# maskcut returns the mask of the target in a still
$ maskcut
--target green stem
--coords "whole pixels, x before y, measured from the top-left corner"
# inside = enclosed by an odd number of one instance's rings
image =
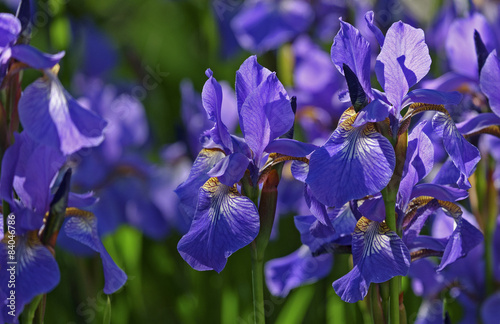
[[[268,244],[271,233],[274,220],[277,202],[277,187],[279,183],[281,167],[281,165],[269,171],[263,184],[260,200],[259,207],[260,228],[259,233],[255,239],[251,244],[252,268],[252,284],[254,311],[254,323],[258,324],[265,323],[264,300],[264,282],[263,267],[265,250]],[[256,203],[258,199],[258,187],[253,186],[248,175],[243,180],[243,192],[248,195],[250,199]]]
[[[494,281],[493,270],[494,266],[493,253],[493,244],[498,212],[497,201],[496,197],[497,193],[494,187],[493,175],[494,165],[490,168],[487,168],[486,177],[486,185],[485,200],[486,200],[484,213],[484,217],[486,220],[484,230],[485,248],[486,288],[487,295],[494,293]],[[492,161],[485,160],[487,163]]]
[[[379,285],[377,284],[372,284],[370,287],[370,304],[372,316],[372,320],[374,324],[385,324],[384,316],[379,291]]]
[[[389,323],[392,324],[399,324],[400,316],[399,311],[400,307],[399,305],[400,283],[400,278],[401,277],[397,276],[392,278],[389,282],[390,287],[390,319]]]
[[[253,241],[251,245],[252,259],[252,287],[253,297],[254,319],[254,323],[257,324],[265,323],[264,298],[264,289],[263,266],[263,257],[259,256],[257,249],[257,245]]]

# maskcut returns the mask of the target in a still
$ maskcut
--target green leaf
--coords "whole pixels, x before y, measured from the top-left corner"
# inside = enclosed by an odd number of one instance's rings
[[[315,285],[307,285],[296,290],[288,299],[286,303],[280,313],[275,323],[278,324],[299,324],[304,322],[305,315],[314,295],[315,289]]]
[[[110,324],[111,322],[111,304],[110,297],[108,294],[107,299],[106,307],[105,309],[103,319],[103,324]]]

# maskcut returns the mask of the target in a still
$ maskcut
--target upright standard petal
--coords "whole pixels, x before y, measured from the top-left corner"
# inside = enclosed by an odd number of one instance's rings
[[[320,202],[326,205],[339,207],[353,199],[360,199],[366,196],[378,193],[390,182],[395,165],[395,155],[393,147],[387,139],[376,131],[372,123],[356,128],[352,126],[356,118],[354,110],[350,109],[344,114],[350,116],[339,125],[325,145],[313,152],[310,159],[309,172],[306,181],[313,193]]]
[[[315,257],[311,253],[308,247],[304,245],[288,256],[268,261],[265,265],[264,271],[267,285],[271,294],[281,297],[286,297],[291,289],[307,284],[312,283],[327,276],[331,270],[333,263],[333,256],[329,254],[325,254]]]
[[[55,76],[51,75],[37,80],[26,88],[21,97],[19,103],[19,116],[25,130],[30,136],[34,140],[49,146],[53,146],[59,149],[63,154],[68,155],[73,153],[85,147],[91,147],[99,145],[104,139],[103,132],[106,122],[94,113],[80,106],[64,89]]]
[[[480,86],[482,91],[488,98],[491,109],[497,116],[500,116],[500,61],[497,54],[496,49],[488,55],[488,56],[481,72],[480,79]]]
[[[237,101],[238,112],[240,112],[243,105],[246,99],[261,83],[265,81],[272,72],[266,68],[260,65],[257,61],[257,57],[254,55],[246,59],[242,64],[239,69],[236,73],[236,81],[235,86]],[[240,126],[243,133],[244,131],[240,116]]]
[[[471,186],[468,179],[475,169],[476,165],[479,161],[481,157],[478,149],[467,141],[460,133],[449,115],[441,113],[437,113],[432,120],[432,125],[438,134],[442,136],[444,147],[456,167],[460,172],[460,177],[457,182],[458,186],[463,189],[467,189]]]
[[[67,236],[85,245],[99,253],[102,261],[105,283],[103,290],[105,294],[111,294],[123,286],[127,279],[126,275],[116,264],[111,257],[102,243],[97,230],[97,218],[91,213],[82,211],[79,215],[71,217],[65,221],[64,227],[64,231]]]
[[[13,15],[9,13],[0,13],[0,54],[4,49],[4,48],[13,43],[17,38],[21,30],[21,24],[19,20]]]
[[[213,73],[209,68],[206,72],[208,79],[203,87],[202,96],[203,107],[204,107],[208,115],[209,119],[215,123],[214,127],[210,130],[210,134],[214,142],[224,147],[226,153],[232,152],[233,149],[231,137],[226,126],[222,121],[221,117],[222,99],[222,88],[215,78],[213,77]]]
[[[375,69],[378,79],[386,93],[388,99],[395,107],[398,112],[400,111],[403,98],[411,87],[421,80],[429,71],[431,63],[431,59],[429,54],[429,50],[426,44],[423,30],[414,28],[400,21],[393,24],[387,32],[384,44],[376,62]]]
[[[250,199],[238,193],[236,186],[230,187],[220,183],[216,178],[210,178],[199,191],[199,197],[195,215],[189,231],[181,239],[178,244],[178,251],[185,261],[196,270],[214,270],[218,272],[222,271],[230,255],[253,241],[259,232],[259,216],[257,208]]]
[[[333,288],[343,301],[352,303],[363,299],[367,294],[370,283],[379,283],[384,282],[396,276],[406,276],[410,266],[410,254],[407,248],[399,236],[394,232],[389,229],[385,222],[382,223],[371,221],[363,217],[358,222],[353,235],[352,244],[353,262],[354,268],[347,274],[333,283]]]
[[[370,80],[370,64],[371,52],[369,43],[356,28],[340,19],[341,28],[335,37],[331,49],[331,58],[340,73],[344,74],[343,64],[346,64],[356,75],[364,91],[369,97],[373,99]]]
[[[0,244],[0,267],[2,270],[0,273],[0,286],[8,295],[9,279],[15,278],[15,297],[14,296],[15,304],[14,309],[9,309],[6,305],[9,300],[1,300],[0,310],[2,310],[6,319],[10,323],[16,322],[13,317],[7,314],[7,311],[14,310],[16,317],[21,313],[25,305],[31,301],[36,296],[40,294],[47,293],[56,287],[60,279],[60,272],[56,260],[49,250],[41,243],[35,231],[26,235],[17,236],[15,246],[15,259],[11,259],[12,254],[8,254],[7,236]],[[12,261],[17,262],[15,265],[11,264]]]
[[[259,161],[267,145],[273,140],[287,132],[293,125],[295,116],[291,108],[287,93],[277,76],[273,73],[268,76],[246,99],[240,111],[240,120],[246,142],[253,152],[255,161]]]

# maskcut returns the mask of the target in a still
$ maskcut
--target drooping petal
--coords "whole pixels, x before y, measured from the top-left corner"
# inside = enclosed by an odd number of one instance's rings
[[[474,134],[491,127],[495,127],[500,128],[500,116],[496,115],[492,113],[482,113],[472,118],[455,125],[461,134],[465,135],[469,135]]]
[[[495,35],[491,27],[484,16],[477,12],[475,12],[468,17],[455,19],[450,26],[446,40],[446,48],[447,56],[451,69],[457,73],[468,77],[474,80],[478,80],[478,63],[474,40],[474,31],[477,30],[481,37],[488,51],[493,50],[496,46]]]
[[[482,91],[488,98],[491,109],[497,116],[500,116],[500,61],[497,54],[497,50],[495,50],[489,54],[483,67],[481,71],[480,80],[480,86]]]
[[[452,185],[456,186],[456,184],[461,176],[459,171],[451,159],[447,159],[442,165],[440,169],[432,181],[432,183],[442,185]]]
[[[189,231],[181,239],[178,244],[178,251],[186,262],[196,270],[214,270],[218,272],[222,271],[230,255],[253,241],[259,232],[259,215],[256,207],[250,199],[239,194],[235,187],[229,187],[220,183],[216,178],[210,178],[199,191],[199,197],[195,215]]]
[[[467,189],[471,186],[468,180],[469,176],[474,172],[476,165],[480,159],[480,154],[477,148],[464,139],[451,119],[450,116],[442,113],[437,113],[432,120],[432,126],[440,136],[442,136],[445,149],[453,162],[460,172],[460,177],[457,183],[460,188]]]
[[[215,164],[215,166],[206,174],[210,177],[218,177],[218,180],[223,184],[227,186],[233,186],[235,183],[240,181],[244,174],[247,169],[249,163],[249,159],[244,155],[240,153],[234,153],[225,157]]]
[[[265,148],[270,142],[290,130],[294,121],[294,114],[291,108],[287,93],[277,76],[273,73],[256,88],[246,99],[240,111],[240,122],[244,131],[244,136],[247,143],[254,153],[256,162],[260,161]]]
[[[272,153],[277,153],[289,156],[298,157],[305,157],[318,148],[316,145],[301,142],[296,140],[284,138],[278,138],[278,139],[271,141],[267,147],[265,148],[265,152]]]
[[[198,191],[210,177],[207,173],[211,170],[216,163],[224,157],[224,153],[219,150],[209,149],[203,149],[198,155],[198,156],[194,162],[188,178],[174,190],[180,199],[180,207],[187,218],[192,219],[194,216],[198,198]]]
[[[434,162],[434,151],[433,146],[430,140],[423,130],[423,129],[427,122],[425,121],[420,123],[412,129],[408,139],[408,145],[402,179],[399,188],[397,201],[400,209],[404,211],[406,210],[407,203],[409,202],[412,191],[415,185],[421,180],[432,170]]]
[[[456,226],[453,232],[449,238],[442,257],[441,262],[436,271],[441,271],[446,267],[456,261],[457,259],[465,257],[469,251],[470,251],[484,240],[483,234],[474,226],[462,217],[461,210],[459,214],[449,214],[455,219]]]
[[[16,317],[21,313],[25,305],[31,301],[36,296],[40,294],[47,293],[56,287],[60,279],[60,272],[56,261],[54,257],[46,247],[42,245],[35,231],[27,235],[17,236],[15,246],[15,258],[11,260],[7,243],[8,237],[7,235],[0,244],[0,267],[2,270],[0,273],[0,286],[6,291],[4,292],[8,297],[11,289],[7,289],[10,279],[14,277],[15,287],[11,287],[15,292],[15,311]],[[14,322],[13,318],[7,312],[13,309],[4,306],[5,300],[2,300],[2,305],[0,309],[3,313],[4,317],[10,323]],[[12,264],[13,261],[18,264]]]
[[[226,126],[222,121],[221,117],[222,99],[222,89],[220,85],[213,76],[213,73],[209,68],[206,72],[208,79],[205,83],[202,93],[202,99],[203,105],[208,115],[209,119],[215,123],[214,127],[210,130],[210,134],[213,141],[223,147],[227,153],[232,152],[233,149],[231,137]]]
[[[19,105],[19,116],[25,130],[34,140],[49,146],[53,146],[59,149],[63,154],[68,155],[73,153],[85,147],[91,147],[99,145],[103,140],[103,130],[107,123],[92,112],[80,106],[64,89],[60,83],[53,75],[44,79],[39,79],[27,87],[20,98]]]
[[[387,32],[384,44],[376,62],[375,69],[378,79],[386,93],[388,99],[395,107],[398,113],[404,97],[410,88],[422,79],[428,72],[430,68],[431,60],[428,47],[425,43],[425,39],[423,30],[414,28],[400,21],[393,24]]]
[[[335,37],[331,49],[331,58],[340,73],[344,74],[343,64],[346,64],[354,73],[357,77],[366,95],[373,99],[370,80],[370,64],[371,52],[369,43],[356,28],[340,19],[340,29],[338,33]]]
[[[351,199],[358,199],[380,192],[388,183],[392,175],[395,165],[395,155],[393,147],[387,139],[376,131],[371,123],[355,129],[352,125],[356,117],[353,110],[346,112],[352,116],[342,122],[332,135],[325,145],[313,152],[310,159],[310,170],[306,182],[310,186],[313,193],[320,202],[328,206],[342,206]]]
[[[47,69],[52,67],[60,61],[65,54],[65,52],[63,51],[56,54],[48,54],[44,53],[33,47],[28,45],[19,44],[11,48],[12,57],[28,65],[33,68],[38,69]]]
[[[367,294],[370,283],[380,283],[388,280],[395,276],[406,276],[410,266],[410,254],[407,248],[401,239],[395,232],[391,231],[385,223],[374,222],[362,217],[358,222],[353,235],[352,248],[354,268],[347,274],[333,283],[333,288],[343,301],[352,303],[363,299]]]
[[[304,245],[288,256],[271,260],[266,263],[264,271],[266,279],[266,283],[269,290],[273,295],[281,297],[286,297],[291,289],[307,284],[312,283],[327,276],[331,270],[333,263],[333,256],[329,254],[325,254],[313,257],[308,247]]]
[[[105,294],[111,294],[123,286],[127,280],[127,276],[116,264],[111,257],[102,243],[97,230],[97,219],[92,213],[81,213],[83,215],[73,216],[66,220],[64,225],[64,231],[67,236],[87,246],[100,254],[102,262],[105,282],[103,290]]]

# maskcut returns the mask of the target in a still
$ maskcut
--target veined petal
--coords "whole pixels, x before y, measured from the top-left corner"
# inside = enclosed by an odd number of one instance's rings
[[[206,73],[208,80],[206,81],[202,91],[202,99],[203,105],[208,115],[209,119],[215,123],[214,127],[210,130],[210,134],[214,142],[224,147],[225,151],[229,153],[233,150],[231,137],[226,126],[222,121],[221,117],[222,99],[222,89],[220,85],[213,76],[213,72],[209,69],[207,69]]]
[[[0,244],[0,267],[2,270],[0,273],[0,287],[5,290],[6,295],[11,289],[7,289],[11,275],[15,276],[15,311],[16,317],[21,313],[25,305],[31,301],[36,296],[40,294],[47,293],[56,287],[60,279],[60,272],[56,260],[48,249],[42,245],[35,231],[26,235],[17,236],[15,248],[15,260],[9,258],[7,242],[7,236]],[[5,319],[9,322],[14,322],[13,318],[6,313],[11,309],[5,308],[4,304],[5,300],[2,300],[2,309]],[[17,261],[13,272],[9,271],[13,265],[8,263],[10,261]]]
[[[236,73],[236,91],[238,112],[240,113],[242,107],[247,98],[261,83],[265,81],[272,72],[266,68],[260,65],[257,61],[257,58],[254,54],[244,61]],[[240,128],[244,134],[244,127],[240,117]]]
[[[240,153],[234,153],[225,157],[215,164],[215,166],[206,174],[210,177],[218,177],[218,180],[223,184],[227,186],[232,186],[243,178],[244,174],[247,169],[249,163],[249,159],[244,155]]]
[[[426,44],[423,30],[414,28],[400,21],[393,24],[387,32],[384,44],[378,57],[375,67],[377,77],[387,95],[388,100],[393,104],[398,112],[400,111],[403,98],[411,87],[421,80],[429,71],[431,63],[431,59],[429,54],[429,50]]]
[[[199,191],[199,197],[195,215],[189,231],[181,239],[178,244],[178,251],[186,262],[196,270],[214,270],[218,272],[222,271],[230,255],[253,241],[259,232],[259,215],[256,207],[250,199],[238,193],[235,186],[231,187],[222,184],[215,178],[210,178]]]
[[[198,194],[199,188],[201,188],[210,177],[208,173],[214,166],[215,164],[225,156],[222,151],[213,149],[202,149],[194,162],[189,175],[187,179],[175,189],[175,192],[178,196],[180,200],[180,208],[185,215],[191,220],[194,216],[198,199]]]
[[[82,212],[81,215],[73,216],[66,220],[64,226],[63,224],[65,234],[69,237],[87,246],[100,254],[103,266],[103,268],[105,283],[103,291],[107,294],[111,294],[123,286],[127,279],[126,275],[116,264],[111,257],[102,243],[98,234],[97,227],[97,218],[91,213]]]
[[[59,149],[63,154],[68,155],[73,153],[84,147],[91,147],[99,145],[103,140],[103,130],[106,125],[105,121],[92,112],[80,106],[64,89],[58,80],[53,75],[44,79],[39,79],[27,87],[20,98],[19,105],[19,116],[25,130],[34,140],[49,146],[53,146]]]
[[[370,283],[379,283],[384,282],[396,276],[406,276],[410,266],[410,254],[407,248],[401,239],[395,232],[391,231],[385,223],[373,222],[363,217],[358,222],[353,235],[352,248],[354,268],[347,274],[333,283],[333,288],[343,301],[352,303],[363,299],[367,294]]]
[[[344,74],[343,64],[346,64],[354,73],[357,77],[364,91],[369,97],[373,99],[373,95],[371,90],[370,75],[370,64],[371,52],[369,43],[361,34],[358,29],[340,19],[340,29],[338,33],[335,37],[331,49],[331,59],[340,73]]]
[[[332,268],[333,262],[333,256],[329,254],[325,254],[313,257],[311,252],[307,246],[303,246],[288,256],[271,260],[266,263],[264,270],[266,279],[266,283],[271,294],[282,297],[286,297],[291,289],[307,284],[312,283],[327,276]]]
[[[411,132],[408,139],[408,145],[402,179],[399,188],[397,202],[402,211],[405,211],[408,203],[414,186],[421,180],[432,170],[434,162],[434,149],[430,140],[423,130],[423,129],[427,122],[425,121],[415,126]]]
[[[258,164],[267,145],[273,140],[287,132],[293,125],[295,116],[291,108],[287,93],[277,76],[273,73],[256,88],[246,99],[240,111],[240,122],[244,131],[244,136],[247,143],[254,153],[254,158]]]
[[[433,183],[422,183],[413,187],[411,194],[410,199],[421,196],[430,196],[440,200],[453,202],[465,199],[469,196],[467,190],[457,188]]]
[[[444,147],[454,164],[460,172],[460,177],[457,183],[460,188],[467,189],[471,186],[468,180],[469,176],[474,172],[476,165],[480,159],[480,154],[478,149],[463,138],[456,126],[449,116],[442,113],[437,113],[432,120],[432,125],[438,134],[442,136]]]
[[[468,17],[455,19],[450,26],[446,40],[446,50],[451,69],[457,73],[468,77],[474,80],[478,80],[478,63],[474,39],[474,31],[477,30],[481,37],[488,51],[493,50],[496,46],[495,35],[491,27],[484,16],[477,12],[475,12]]]
[[[339,125],[325,145],[313,152],[310,159],[310,170],[306,182],[310,187],[313,193],[320,202],[328,206],[342,206],[347,202],[353,199],[359,199],[380,192],[389,182],[395,166],[395,155],[393,147],[387,139],[376,131],[371,123],[358,128],[352,126],[356,117],[351,109],[351,116]]]
[[[497,50],[495,50],[489,54],[483,67],[481,71],[480,80],[480,86],[482,91],[488,98],[490,106],[493,112],[498,116],[500,116],[500,61],[497,54]]]
[[[65,54],[64,50],[56,54],[46,54],[29,45],[19,44],[12,47],[11,50],[12,56],[19,61],[25,63],[31,67],[37,69],[47,69],[52,67],[60,61]]]

